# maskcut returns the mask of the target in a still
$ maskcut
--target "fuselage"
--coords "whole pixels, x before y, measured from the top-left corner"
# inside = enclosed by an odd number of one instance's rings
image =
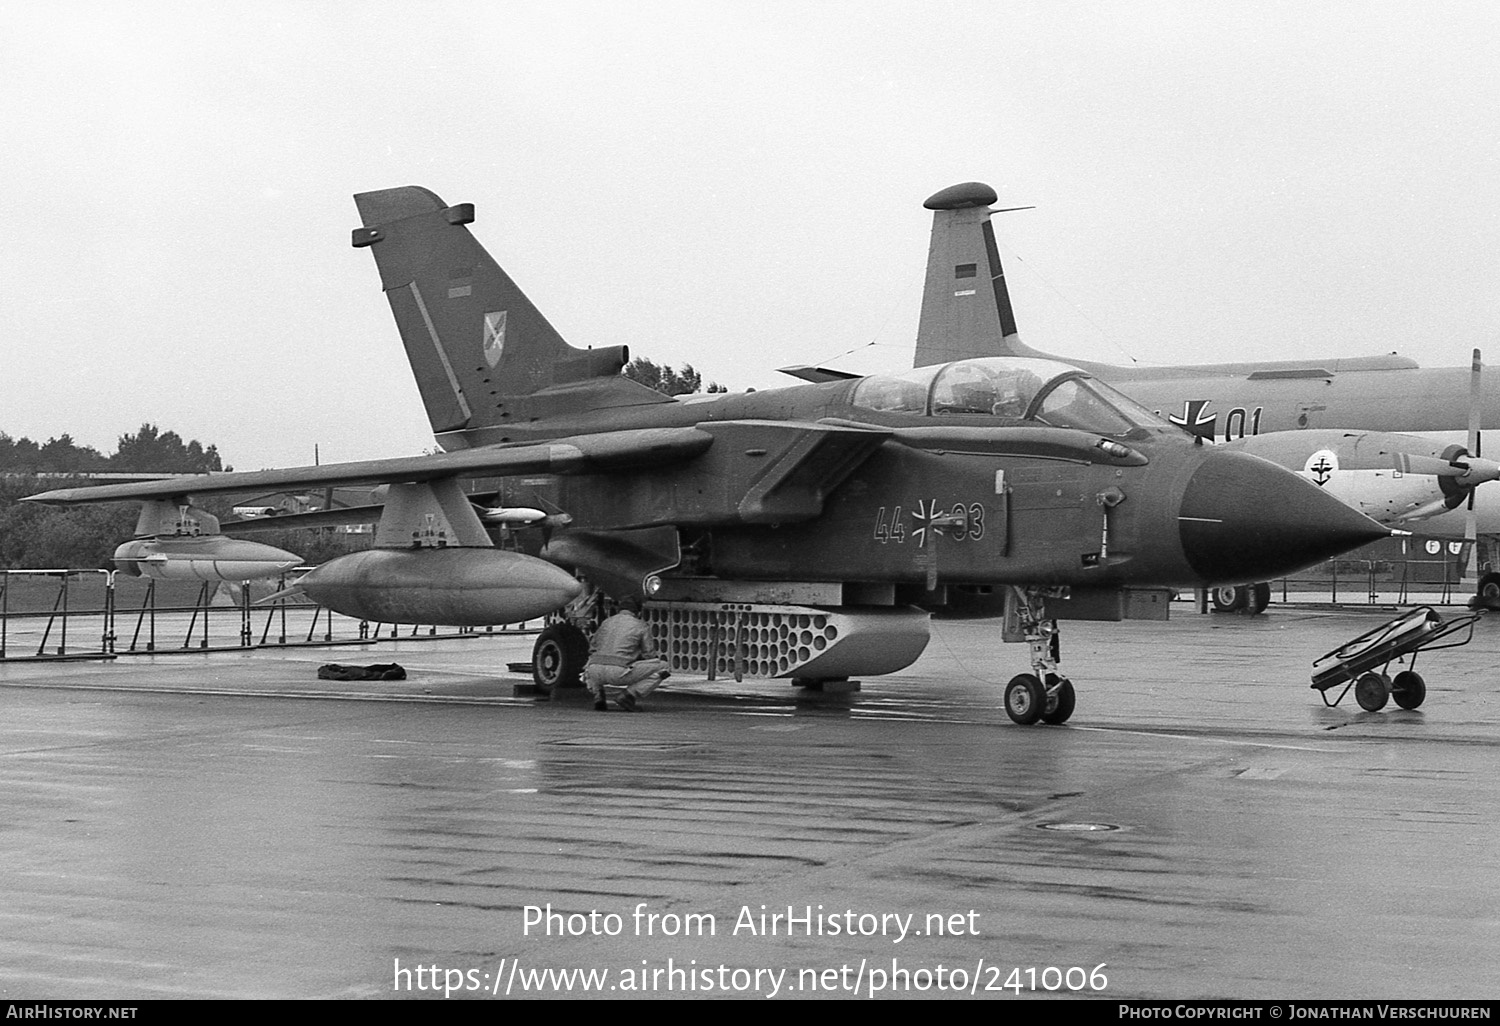
[[[1345,370],[1322,374],[1318,370],[1337,361],[1277,370],[1272,364],[1256,370],[1237,367],[1237,372],[1210,373],[1211,368],[1132,368],[1087,364],[1086,369],[1177,425],[1211,440],[1224,441],[1255,434],[1323,428],[1412,433],[1465,431],[1468,422],[1469,370],[1464,368],[1421,368],[1397,365],[1385,369]],[[1500,394],[1481,394],[1481,425],[1500,425]]]
[[[573,530],[622,531],[670,524],[684,531],[701,572],[736,578],[884,582],[905,585],[1023,583],[1080,587],[1181,586],[1254,580],[1289,572],[1384,532],[1310,485],[1259,459],[1206,447],[1075,369],[1045,361],[998,359],[968,361],[905,373],[743,394],[719,394],[599,408],[464,434],[468,445],[515,443],[616,430],[694,426],[716,434],[715,449],[694,464],[617,475],[602,487],[598,476],[509,478],[502,489],[505,504],[568,510]],[[837,452],[807,454],[792,426],[818,424],[886,433],[888,437],[849,471],[837,473]],[[785,516],[748,511],[744,498],[760,489]]]
[[[1418,436],[1435,451],[1450,445],[1466,445],[1473,374],[1469,367],[1421,368],[1409,360],[1393,356],[1359,359],[1169,367],[1125,367],[1083,362],[1078,364],[1185,430],[1217,443],[1263,438],[1276,452],[1251,449],[1312,479],[1318,453],[1330,447],[1315,438],[1318,431],[1385,432]],[[1422,485],[1400,482],[1385,459],[1380,464],[1343,462],[1335,491],[1363,512],[1422,536],[1462,539],[1469,528],[1468,508],[1443,511],[1428,509],[1423,516],[1400,515],[1408,494],[1422,491]],[[1494,484],[1478,487],[1473,500],[1474,530],[1480,535],[1500,535],[1500,492]],[[1485,426],[1500,425],[1500,394],[1481,389],[1478,404],[1480,428],[1475,455],[1486,455]]]

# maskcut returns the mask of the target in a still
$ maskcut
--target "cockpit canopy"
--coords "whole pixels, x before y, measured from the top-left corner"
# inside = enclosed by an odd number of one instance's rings
[[[861,380],[851,397],[854,406],[878,412],[921,414],[931,417],[984,416],[1092,431],[1107,435],[1124,436],[1144,430],[1171,426],[1134,401],[1074,367],[1049,360],[995,357],[973,359],[917,369],[898,375],[872,375]]]

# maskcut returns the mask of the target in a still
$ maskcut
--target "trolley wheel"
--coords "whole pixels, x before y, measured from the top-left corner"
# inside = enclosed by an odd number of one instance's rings
[[[1052,725],[1062,724],[1068,720],[1074,711],[1076,703],[1075,689],[1068,678],[1059,678],[1058,689],[1047,697],[1041,717],[1042,722]]]
[[[533,651],[533,678],[538,690],[549,695],[554,689],[575,687],[580,684],[582,671],[588,658],[588,642],[583,632],[571,624],[560,622],[548,626],[538,635]]]
[[[1263,613],[1269,604],[1271,596],[1271,587],[1268,581],[1252,585],[1248,589],[1246,612],[1253,615]]]
[[[1424,678],[1414,671],[1407,670],[1397,674],[1392,683],[1393,698],[1399,707],[1410,710],[1418,708],[1425,701],[1426,691]]]
[[[1004,702],[1007,714],[1016,724],[1029,725],[1036,723],[1043,715],[1046,703],[1046,692],[1041,682],[1034,674],[1021,674],[1014,677],[1007,686],[1004,693]]]
[[[1242,586],[1223,586],[1212,589],[1210,595],[1214,612],[1235,612],[1245,608],[1248,600],[1247,589]]]
[[[1362,709],[1372,712],[1380,710],[1386,705],[1390,695],[1390,681],[1384,674],[1369,672],[1359,677],[1355,687],[1356,700]]]

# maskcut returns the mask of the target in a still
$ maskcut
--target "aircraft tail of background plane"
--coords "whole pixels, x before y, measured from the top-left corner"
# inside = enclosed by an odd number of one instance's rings
[[[949,187],[930,197],[923,206],[935,212],[919,324],[914,366],[919,367],[984,356],[1048,357],[1028,347],[1020,340],[990,217],[997,198],[995,191],[984,183],[970,182]]]
[[[1068,363],[1113,383],[1146,379],[1271,375],[1289,378],[1323,376],[1346,371],[1375,371],[1417,369],[1417,362],[1393,353],[1364,357],[1282,361],[1264,361],[1159,367],[1132,364],[1120,366],[1047,353],[1030,347],[1021,342],[1000,259],[991,220],[992,214],[1029,207],[992,208],[997,199],[994,189],[984,183],[970,182],[949,187],[928,198],[923,205],[934,214],[914,363],[916,368],[972,358],[1003,356],[1049,359]]]
[[[473,204],[448,205],[429,189],[411,186],[357,194],[354,198],[364,225],[353,232],[353,246],[371,249],[435,435],[446,449],[469,445],[468,432],[526,421],[541,406],[550,414],[569,407],[583,409],[667,401],[662,395],[619,376],[630,355],[626,346],[582,350],[569,345],[464,226],[475,220]]]

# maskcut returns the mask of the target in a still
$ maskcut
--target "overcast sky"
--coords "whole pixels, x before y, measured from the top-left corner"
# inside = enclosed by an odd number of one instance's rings
[[[1404,352],[1427,366],[1465,365],[1471,348],[1500,349],[1500,6],[1493,3],[841,2],[462,2],[458,0],[196,3],[0,0],[0,270],[0,432],[42,440],[64,433],[106,452],[144,420],[217,446],[238,470],[346,460],[418,453],[433,443],[369,254],[349,248],[354,192],[415,183],[477,208],[476,235],[574,345],[618,345],[738,389],[790,383],[774,367],[819,362],[862,372],[910,367],[930,223],[925,197],[958,181],[988,181],[1006,204],[1038,207],[995,218],[1024,340],[1046,351],[1111,362],[1169,363]]]

